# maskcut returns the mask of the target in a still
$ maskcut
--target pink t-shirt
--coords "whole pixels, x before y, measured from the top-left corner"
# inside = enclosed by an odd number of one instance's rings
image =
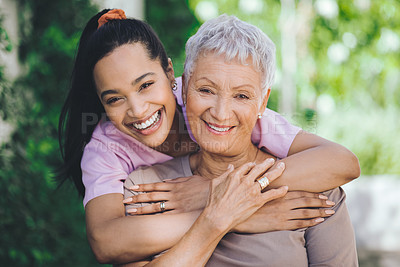
[[[141,166],[146,166],[164,162],[173,158],[144,145],[132,137],[120,131],[109,121],[101,121],[94,130],[91,140],[85,147],[81,163],[82,173],[82,180],[85,187],[85,194],[83,202],[84,206],[92,199],[105,194],[114,193],[119,193],[124,194],[123,184],[129,173]],[[258,120],[256,125],[252,133],[252,140],[259,148],[263,147],[270,153],[279,158],[283,158],[287,156],[290,147],[295,137],[301,128],[290,124],[287,120],[277,113],[269,109],[266,109],[262,118]],[[181,78],[177,78],[178,89],[174,92],[177,102],[182,108],[186,124],[187,124],[186,110],[183,104],[182,93]],[[189,128],[188,131],[194,141],[194,139]]]

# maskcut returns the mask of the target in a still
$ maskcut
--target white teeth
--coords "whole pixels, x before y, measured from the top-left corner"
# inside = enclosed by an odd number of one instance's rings
[[[159,112],[155,112],[147,121],[140,123],[133,123],[133,126],[137,129],[141,130],[149,127],[155,123],[159,121],[160,116]]]
[[[221,128],[208,124],[210,128],[211,128],[216,131],[220,132],[224,132],[229,130],[230,128],[231,127]]]

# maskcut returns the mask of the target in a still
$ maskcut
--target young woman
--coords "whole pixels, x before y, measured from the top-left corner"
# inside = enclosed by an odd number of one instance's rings
[[[171,62],[168,58],[160,41],[148,25],[143,22],[132,19],[125,19],[120,10],[104,10],[90,20],[82,33],[73,73],[72,85],[60,118],[60,140],[64,161],[63,178],[72,178],[81,194],[85,194],[85,207],[89,241],[100,262],[124,262],[137,260],[168,248],[177,242],[177,236],[161,238],[153,245],[143,246],[143,240],[149,240],[145,227],[151,228],[151,217],[126,217],[123,202],[123,182],[131,171],[140,166],[150,165],[168,160],[197,150],[197,146],[190,138],[183,123],[183,114],[176,107],[174,92],[179,104],[183,104],[179,92],[175,87],[174,74]],[[253,136],[259,147],[263,147],[273,154],[281,158],[291,155],[284,159],[287,167],[285,172],[274,186],[286,184],[293,190],[305,190],[320,192],[343,184],[359,176],[358,160],[350,151],[338,145],[311,134],[302,134],[299,128],[292,126],[279,116],[267,110],[272,116],[261,116],[257,123]],[[169,209],[185,210],[183,203],[201,203],[187,208],[191,210],[204,206],[202,195],[208,194],[209,181],[205,178],[195,177],[178,184],[170,184],[169,192],[185,196],[175,201],[168,201],[168,197],[163,197]],[[166,231],[186,232],[187,229],[173,229],[165,222]],[[310,226],[316,222],[309,220],[304,223]],[[166,215],[166,220],[178,215]],[[197,188],[202,194],[194,193]],[[271,132],[272,127],[280,128]],[[282,208],[283,213],[290,212]],[[186,195],[181,192],[191,192]]]

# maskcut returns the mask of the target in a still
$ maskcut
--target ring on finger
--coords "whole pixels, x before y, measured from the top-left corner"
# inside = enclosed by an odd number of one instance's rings
[[[264,190],[269,184],[269,179],[265,176],[259,179],[257,179],[257,181],[259,184],[261,188],[261,190]]]
[[[160,202],[160,208],[161,212],[165,211],[165,201],[161,201],[163,202]]]

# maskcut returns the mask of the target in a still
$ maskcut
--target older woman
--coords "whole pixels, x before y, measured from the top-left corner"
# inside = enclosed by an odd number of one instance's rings
[[[263,202],[283,194],[286,189],[282,187],[277,191],[260,192],[283,171],[283,164],[263,177],[263,170],[273,161],[274,157],[253,145],[251,141],[251,132],[257,120],[266,107],[274,74],[274,57],[275,47],[268,37],[257,28],[236,18],[223,15],[205,23],[194,36],[190,38],[186,46],[187,58],[185,64],[184,82],[187,118],[193,135],[200,147],[200,151],[189,156],[177,158],[163,164],[138,169],[132,173],[125,183],[125,188],[130,188],[135,184],[158,181],[165,179],[196,174],[213,179],[208,204],[190,229],[177,244],[164,254],[153,260],[150,264],[161,264],[174,263],[174,265],[192,266],[193,262],[202,265],[208,261],[207,266],[312,266],[316,265],[333,266],[357,266],[354,236],[344,201],[344,192],[338,188],[326,193],[336,202],[334,209],[336,213],[317,226],[295,231],[280,231],[245,235],[231,231],[240,231],[240,224],[259,208]],[[125,195],[130,196],[136,192],[126,189]],[[129,205],[126,209],[128,213],[136,208]],[[188,220],[181,220],[176,223],[185,225]],[[227,174],[226,169],[237,171]],[[236,187],[242,190],[231,190]],[[257,185],[259,192],[255,192]]]

